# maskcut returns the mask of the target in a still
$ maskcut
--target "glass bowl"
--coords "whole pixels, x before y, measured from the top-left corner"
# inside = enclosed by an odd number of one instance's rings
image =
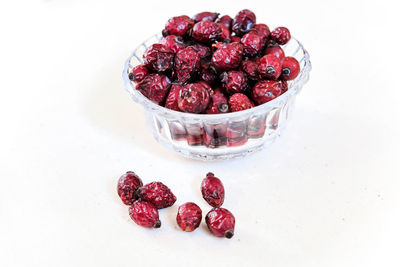
[[[290,117],[294,107],[295,98],[309,78],[311,67],[309,55],[300,42],[293,38],[283,47],[286,56],[293,56],[299,61],[301,68],[300,72],[296,79],[288,82],[288,91],[271,101],[244,111],[222,114],[193,114],[174,111],[155,104],[135,89],[136,83],[131,81],[128,76],[133,67],[143,63],[142,56],[147,47],[158,42],[162,38],[161,34],[156,34],[148,39],[136,48],[126,62],[123,71],[123,78],[126,89],[134,101],[142,105],[145,111],[146,121],[155,139],[164,146],[189,158],[208,160],[227,159],[244,156],[259,150],[272,143],[283,131]]]

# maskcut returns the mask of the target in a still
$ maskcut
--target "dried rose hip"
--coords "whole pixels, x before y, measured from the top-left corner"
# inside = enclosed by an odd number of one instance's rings
[[[285,93],[288,89],[288,85],[287,81],[283,80],[278,81],[280,82],[281,88],[281,92],[282,90],[281,94]]]
[[[236,93],[232,95],[229,100],[229,104],[231,112],[236,112],[252,108],[254,107],[254,105],[249,99],[247,96],[241,93]]]
[[[143,77],[147,76],[150,72],[146,66],[142,65],[137,65],[139,66],[134,67],[129,75],[129,79],[132,81],[136,82],[140,82],[145,78]]]
[[[170,18],[166,24],[164,31],[163,29],[163,34],[164,36],[169,35],[173,35],[182,36],[186,34],[193,26],[194,25],[194,21],[184,14],[183,16],[179,16]]]
[[[237,14],[233,20],[232,29],[236,34],[236,35],[241,36],[249,31],[256,22],[256,18],[255,14],[251,11],[247,9],[244,9]]]
[[[188,81],[195,76],[199,72],[200,66],[200,57],[196,50],[191,47],[188,47],[181,50],[176,54],[175,61],[175,72],[177,79],[178,82],[184,83]]]
[[[130,171],[128,171],[123,175],[119,178],[118,182],[117,191],[119,196],[124,204],[129,205],[130,205],[136,200],[136,196],[135,193],[137,189],[143,185],[142,181],[134,172]]]
[[[229,29],[230,28],[228,28],[224,25],[223,24],[219,24],[221,28],[221,33],[218,39],[225,42],[230,42],[231,38],[231,33]]]
[[[260,37],[257,33],[251,31],[243,36],[241,40],[241,42],[243,46],[243,53],[245,56],[252,57],[256,56],[261,50],[263,45],[263,44]]]
[[[193,19],[196,23],[197,22],[204,20],[213,21],[219,16],[219,13],[207,12],[203,12],[196,14],[193,18]]]
[[[241,66],[242,67],[240,67],[243,72],[245,72],[248,77],[253,80],[257,80],[259,79],[258,68],[258,64],[255,62],[251,60],[244,60],[246,61],[242,61]]]
[[[223,184],[222,183],[217,177],[215,177],[213,173],[209,172],[203,180],[201,186],[201,190],[203,198],[205,199],[207,203],[213,207],[219,207],[223,204],[224,200],[225,193]]]
[[[180,91],[182,87],[181,85],[177,84],[172,84],[172,85],[167,98],[165,102],[165,107],[171,109],[171,110],[180,111],[179,107],[178,106],[178,99]]]
[[[281,63],[279,59],[275,56],[271,54],[270,54],[263,56],[259,61],[258,71],[261,76],[266,79],[276,79],[280,76],[281,72]]]
[[[215,92],[212,96],[211,94],[211,102],[208,107],[206,111],[207,114],[216,114],[225,113],[229,112],[229,107],[228,102],[226,98],[223,93],[219,90],[215,90]]]
[[[238,36],[231,36],[231,42],[234,43],[232,42],[236,42],[240,43],[241,42],[241,38]]]
[[[205,218],[206,223],[208,228],[213,235],[219,237],[221,237],[232,238],[234,234],[235,222],[235,218],[231,212],[226,209],[222,208],[215,208],[208,212]]]
[[[242,60],[243,48],[242,44],[235,42],[232,43],[221,43],[217,44],[217,50],[213,53],[212,60],[213,65],[216,69],[218,71],[223,71],[238,68]]]
[[[201,85],[206,89],[209,94],[209,96],[210,96],[214,94],[214,90],[212,88],[207,82],[203,81],[199,81],[197,84]]]
[[[208,62],[208,61],[201,64],[200,76],[201,80],[205,81],[207,83],[212,86],[213,85],[218,81],[218,77],[217,76],[214,72],[211,67],[211,62]]]
[[[148,184],[147,184],[137,190],[136,192],[139,199],[152,203],[157,209],[160,209],[172,206],[175,202],[176,201],[176,197],[175,196],[167,186],[160,182],[153,182]]]
[[[299,63],[295,58],[291,57],[285,57],[281,62],[282,66],[281,79],[284,80],[291,80],[295,79],[298,75],[300,71],[300,67]]]
[[[204,20],[195,24],[192,30],[192,38],[196,40],[197,41],[204,43],[209,43],[213,42],[219,38],[222,32],[220,25],[211,21],[205,20]]]
[[[291,35],[288,29],[284,27],[277,27],[271,32],[270,36],[271,40],[275,41],[277,44],[282,45],[286,44],[291,39]]]
[[[174,60],[175,53],[171,49],[164,45],[160,44],[153,44],[147,49],[143,55],[144,63],[152,68],[156,71],[162,72],[173,68]]]
[[[183,231],[187,232],[191,232],[198,228],[200,224],[202,217],[202,211],[199,206],[192,202],[187,202],[179,207],[176,219],[178,225]]]
[[[185,45],[183,41],[182,37],[173,35],[169,35],[161,39],[160,43],[164,45],[170,49],[175,53],[185,48]]]
[[[229,15],[225,15],[219,18],[215,21],[216,23],[225,25],[228,29],[231,29],[233,19],[232,21],[232,19]]]
[[[202,113],[207,107],[209,103],[210,99],[209,93],[206,88],[202,84],[198,83],[186,84],[181,90],[178,99],[178,105],[181,111],[191,113]]]
[[[266,48],[264,52],[265,55],[269,55],[268,54],[276,56],[279,60],[282,60],[285,56],[284,50],[278,45],[274,45]]]
[[[142,93],[142,94],[155,103],[159,105],[161,105],[164,101],[168,93],[171,83],[168,77],[164,75],[160,74],[148,74],[142,81],[136,85],[136,89]]]
[[[225,91],[228,95],[231,95],[235,93],[241,93],[245,92],[248,88],[248,80],[244,72],[240,71],[227,71],[229,72],[224,72],[221,76],[221,82],[223,87]]]
[[[254,32],[258,34],[260,36],[261,40],[262,46],[265,46],[268,40],[268,38],[270,34],[270,30],[268,26],[264,24],[255,24],[250,31],[250,32]]]
[[[211,56],[211,49],[207,46],[202,44],[196,43],[189,46],[191,47],[198,52],[199,55],[202,59]]]
[[[148,202],[138,200],[133,203],[129,208],[129,214],[132,220],[137,224],[144,227],[151,228],[160,228],[161,226],[161,222],[159,219],[159,215],[158,211],[154,205]]]
[[[272,100],[279,96],[281,93],[281,88],[282,88],[280,83],[276,81],[269,80],[267,81],[259,81],[253,88],[252,93],[252,97],[255,102],[259,105],[263,104]]]

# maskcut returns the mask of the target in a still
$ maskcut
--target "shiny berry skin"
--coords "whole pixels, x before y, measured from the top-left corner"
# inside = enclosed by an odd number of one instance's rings
[[[208,61],[201,64],[200,77],[200,79],[212,86],[218,81],[218,77],[217,76],[214,72],[211,67],[211,62]]]
[[[224,43],[220,44],[218,49],[213,53],[212,57],[212,61],[213,65],[217,71],[224,71],[233,69],[238,68],[242,60],[243,48],[242,44],[235,42],[232,43]]]
[[[175,196],[167,186],[160,182],[152,182],[150,183],[145,185],[137,190],[137,195],[139,199],[152,203],[157,209],[160,209],[172,206],[175,202],[176,201],[176,197]]]
[[[194,26],[194,21],[184,14],[183,16],[179,16],[170,18],[166,24],[164,31],[163,29],[163,34],[164,36],[169,35],[183,36],[184,35]]]
[[[159,105],[163,104],[164,101],[168,93],[171,83],[168,77],[164,75],[160,74],[148,74],[142,81],[136,85],[136,89],[142,93],[142,94],[155,103]]]
[[[205,199],[207,203],[213,207],[217,208],[221,206],[223,204],[225,195],[224,187],[221,181],[216,177],[215,177],[213,173],[209,172],[203,180],[201,184],[201,190],[203,198]]]
[[[282,70],[280,78],[283,80],[291,80],[295,79],[298,75],[300,71],[300,65],[298,61],[295,58],[291,57],[284,57],[281,62],[282,66]]]
[[[148,66],[155,70],[155,71],[162,72],[173,68],[174,60],[175,53],[171,49],[164,45],[160,44],[153,44],[147,49],[143,55],[144,63]]]
[[[199,206],[192,202],[188,202],[179,206],[177,215],[176,220],[178,225],[183,231],[187,232],[191,232],[198,228],[201,222],[202,218],[202,211]]]
[[[237,14],[233,20],[232,25],[232,31],[236,33],[236,35],[241,36],[249,31],[256,22],[256,15],[251,11],[247,9],[244,9]]]
[[[137,65],[139,66],[134,67],[130,73],[129,74],[129,79],[134,82],[141,82],[150,72],[146,66],[142,65]]]
[[[254,107],[254,105],[247,96],[241,93],[236,93],[232,95],[229,100],[229,105],[231,112],[236,112],[252,108]]]
[[[221,76],[221,82],[223,87],[225,91],[228,95],[232,95],[235,93],[241,93],[245,92],[248,88],[248,80],[244,72],[240,71],[227,71],[229,72],[224,72]]]
[[[166,100],[165,103],[165,107],[172,110],[179,111],[180,111],[179,107],[178,106],[178,99],[180,91],[182,87],[181,85],[177,84],[172,84],[172,85]]]
[[[208,228],[213,235],[217,237],[221,237],[232,238],[234,234],[235,222],[235,218],[231,212],[226,209],[222,208],[215,208],[210,211],[207,214],[205,218],[206,223]]]
[[[241,42],[241,38],[238,36],[231,36],[231,42],[234,43],[232,42],[236,42],[240,43]]]
[[[189,46],[191,47],[197,51],[201,59],[211,56],[211,49],[207,46],[202,44],[196,43]]]
[[[225,16],[220,17],[215,21],[216,23],[225,25],[228,29],[231,29],[233,19],[228,15],[223,15]]]
[[[279,81],[268,80],[266,81],[259,81],[253,88],[252,93],[252,97],[255,102],[259,105],[263,104],[272,100],[281,95],[281,91],[282,87]]]
[[[192,30],[192,38],[197,41],[199,42],[206,43],[211,43],[220,38],[220,36],[222,32],[220,25],[211,21],[205,20],[204,20],[195,24]]]
[[[268,46],[264,51],[264,55],[266,55],[270,54],[275,56],[280,60],[282,60],[285,56],[284,50],[278,45],[274,45],[272,46]]]
[[[281,64],[280,60],[276,56],[269,54],[268,54],[259,59],[258,71],[261,76],[266,79],[276,79],[280,76],[281,72]]]
[[[250,31],[250,32],[254,32],[258,34],[260,36],[261,40],[262,46],[265,46],[268,40],[268,38],[270,34],[270,30],[268,26],[264,24],[255,24]]]
[[[219,13],[207,12],[203,12],[196,14],[193,18],[193,19],[196,23],[197,22],[204,20],[213,21],[219,16]]]
[[[183,41],[182,37],[173,35],[169,35],[161,39],[160,43],[164,45],[170,49],[175,53],[185,48],[185,45]]]
[[[159,215],[158,211],[154,205],[148,202],[138,200],[133,203],[129,208],[129,214],[132,220],[137,224],[143,227],[150,228],[160,228],[161,226],[161,222],[159,219]]]
[[[208,106],[210,99],[209,93],[206,87],[199,83],[191,83],[193,84],[188,84],[183,87],[180,92],[178,99],[178,105],[180,110],[184,112],[193,113],[202,113]]]
[[[258,80],[259,78],[258,69],[258,65],[255,61],[249,60],[244,60],[246,61],[242,61],[240,69],[251,79],[254,80]]]
[[[243,46],[243,52],[244,56],[250,57],[254,57],[255,56],[261,51],[263,44],[260,37],[256,32],[250,31],[250,32],[246,34],[242,37],[241,42]]]
[[[229,112],[229,107],[227,99],[221,91],[218,90],[217,89],[213,95],[211,95],[211,101],[206,111],[207,114],[216,114],[225,113]]]
[[[119,196],[124,204],[129,205],[131,205],[136,199],[136,195],[135,193],[137,189],[143,185],[142,180],[133,172],[132,171],[128,171],[118,179],[117,191]]]
[[[192,78],[199,72],[200,68],[200,57],[196,50],[191,47],[188,47],[181,50],[176,54],[175,59],[175,72],[177,79],[178,82],[184,83],[188,81]]]
[[[286,27],[277,27],[271,32],[270,36],[271,40],[276,42],[277,44],[282,45],[288,43],[291,38],[291,35],[289,31]]]

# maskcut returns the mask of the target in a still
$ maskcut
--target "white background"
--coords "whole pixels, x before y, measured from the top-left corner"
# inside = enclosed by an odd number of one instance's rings
[[[396,8],[386,1],[256,1],[247,0],[235,3],[231,1],[75,1],[50,0],[46,1],[2,1],[0,8],[1,46],[0,52],[1,80],[0,115],[2,127],[0,136],[0,266],[278,266],[337,267],[399,266],[399,241],[400,237],[399,126],[399,24]],[[191,15],[204,10],[216,11],[233,16],[244,7],[255,10],[259,21],[271,25],[286,25],[310,53],[313,68],[310,80],[299,96],[294,117],[283,136],[265,151],[240,159],[224,162],[200,162],[186,159],[165,149],[154,141],[145,128],[142,108],[131,101],[124,89],[121,76],[123,64],[133,48],[143,40],[161,29],[170,16],[185,14]],[[193,233],[185,233],[179,230],[175,222],[177,206],[187,201],[197,202],[206,214],[209,208],[201,197],[199,189],[201,180],[208,171],[213,171],[224,182],[226,190],[225,206],[235,214],[237,222],[235,235],[231,240],[215,238],[209,234],[203,225]],[[157,179],[164,182],[178,195],[177,203],[172,207],[161,211],[162,228],[157,230],[142,229],[130,220],[127,210],[116,195],[116,183],[119,176],[127,170],[134,170],[146,183]]]

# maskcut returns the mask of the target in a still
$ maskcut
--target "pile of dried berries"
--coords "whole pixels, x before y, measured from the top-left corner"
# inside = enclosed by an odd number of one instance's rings
[[[204,12],[196,14],[192,19],[185,15],[174,17],[168,20],[162,33],[163,37],[159,44],[154,44],[147,49],[143,55],[144,64],[133,68],[128,78],[137,83],[135,88],[152,101],[157,104],[176,111],[192,113],[215,114],[240,111],[268,102],[287,91],[287,81],[295,79],[300,71],[299,61],[292,57],[286,57],[284,52],[280,45],[285,45],[291,38],[289,30],[284,27],[279,27],[271,31],[266,24],[256,24],[256,15],[251,11],[246,9],[239,12],[233,19],[228,14],[220,17],[218,13]]]
[[[160,209],[172,206],[176,201],[176,197],[167,186],[159,182],[153,182],[143,186],[142,180],[133,172],[129,171],[119,178],[117,189],[118,194],[124,204],[129,205],[129,214],[132,220],[138,225],[149,228],[161,228],[161,223],[159,216],[158,209]],[[206,202],[213,207],[206,215],[205,220],[208,228],[214,236],[230,238],[234,235],[235,222],[235,218],[231,212],[221,207],[224,201],[225,195],[224,187],[221,181],[210,172],[206,176],[203,180],[201,186],[201,193]],[[188,202],[179,206],[176,220],[179,227],[186,232],[191,232],[198,228],[202,219],[202,210],[198,205],[192,202]]]

